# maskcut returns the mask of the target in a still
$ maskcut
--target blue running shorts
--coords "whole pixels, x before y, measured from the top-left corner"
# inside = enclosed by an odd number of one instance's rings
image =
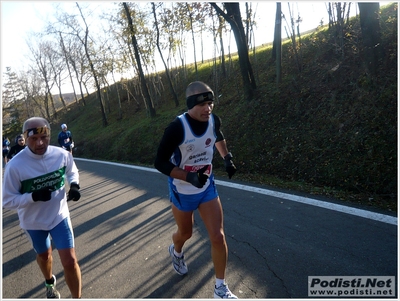
[[[58,250],[65,249],[74,248],[74,239],[72,225],[69,216],[62,221],[58,225],[52,229],[48,231],[42,230],[25,230],[25,234],[26,233],[36,253],[39,254],[46,252],[51,246],[50,236],[53,241],[55,246]]]
[[[190,195],[184,194],[179,193],[171,187],[173,185],[169,185],[169,190],[170,200],[179,210],[188,212],[196,210],[200,204],[210,201],[218,197],[218,194],[214,180],[211,180],[209,185],[205,191],[198,194],[194,194]]]

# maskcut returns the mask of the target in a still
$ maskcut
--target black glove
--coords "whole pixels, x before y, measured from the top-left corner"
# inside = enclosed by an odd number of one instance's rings
[[[49,187],[48,187],[32,192],[32,198],[34,202],[41,201],[45,202],[50,200],[51,199],[51,195],[52,191]]]
[[[208,176],[203,173],[208,169],[208,165],[205,165],[205,166],[196,172],[189,172],[186,177],[186,181],[198,188],[202,188],[205,184],[208,178]]]
[[[72,201],[77,201],[79,200],[81,196],[80,191],[79,192],[80,186],[78,184],[74,183],[73,182],[70,186],[70,189],[68,193],[67,201],[74,200]]]
[[[233,162],[232,159],[233,157],[231,153],[228,153],[224,158],[224,163],[227,174],[228,172],[229,179],[231,179],[233,175],[234,175],[236,171],[236,167]]]

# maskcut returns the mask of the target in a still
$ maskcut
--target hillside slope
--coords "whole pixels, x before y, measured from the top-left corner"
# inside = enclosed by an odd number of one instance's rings
[[[397,2],[382,9],[381,21],[383,58],[380,62],[378,73],[373,77],[369,74],[360,54],[362,48],[359,21],[353,18],[346,32],[343,48],[339,48],[332,31],[325,28],[302,37],[299,52],[301,56],[301,72],[294,59],[295,54],[289,41],[283,45],[282,82],[278,89],[275,80],[275,63],[270,60],[271,48],[266,46],[259,48],[251,58],[258,87],[255,99],[250,102],[243,100],[237,63],[233,59],[228,65],[226,77],[215,77],[212,63],[198,64],[199,74],[197,78],[191,66],[187,77],[176,84],[181,104],[176,108],[165,83],[161,94],[154,94],[154,102],[157,114],[156,118],[149,118],[140,97],[138,102],[126,96],[122,97],[123,117],[119,120],[117,97],[115,86],[108,92],[107,115],[110,125],[104,128],[95,94],[88,97],[86,107],[71,105],[69,111],[53,122],[52,140],[55,145],[60,123],[67,123],[74,136],[76,143],[75,156],[153,166],[157,145],[165,127],[177,115],[185,111],[184,90],[188,83],[197,79],[207,82],[213,87],[218,78],[218,98],[214,111],[223,120],[223,130],[238,169],[235,179],[336,198],[346,202],[353,202],[395,212],[397,208]],[[215,158],[215,169],[218,177],[224,177],[222,160]]]

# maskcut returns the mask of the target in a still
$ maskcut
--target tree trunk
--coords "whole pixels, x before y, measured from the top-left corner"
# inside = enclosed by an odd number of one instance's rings
[[[164,65],[165,71],[169,85],[171,92],[174,98],[176,108],[177,107],[179,106],[179,102],[178,97],[174,88],[173,85],[170,75],[170,73],[165,61],[160,47],[159,38],[160,35],[158,26],[158,22],[156,16],[155,6],[154,2],[151,2],[152,6],[153,14],[155,22],[157,39],[156,40],[157,49],[158,49],[160,56]]]
[[[73,69],[75,73],[76,78],[78,82],[79,88],[81,94],[81,98],[80,98],[84,106],[86,105],[85,100],[85,94],[83,93],[82,82],[82,78],[80,78],[79,73],[77,69],[75,60],[70,57],[70,61],[72,65]],[[77,100],[77,104],[79,103]]]
[[[221,67],[223,76],[226,77],[226,68],[225,57],[224,48],[222,31],[223,29],[223,20],[224,20],[222,16],[218,16],[219,23],[218,32],[219,39],[221,52]]]
[[[148,110],[149,113],[151,118],[155,117],[156,113],[153,105],[151,99],[144,74],[142,68],[139,52],[139,49],[135,35],[134,36],[133,24],[129,9],[125,1],[123,3],[128,21],[130,34],[131,34],[132,42],[133,48],[134,46],[135,57],[139,73],[139,77],[141,85],[142,91],[143,94],[144,92],[144,97],[146,101]]]
[[[193,19],[191,9],[188,3],[186,3],[186,5],[188,12],[189,16],[190,26],[192,37],[193,47],[194,57],[194,61],[195,69],[196,79],[198,79],[198,72],[196,56],[196,52],[195,37],[193,26]]]
[[[86,23],[86,21],[83,15],[78,3],[76,3],[80,12],[82,18],[84,22],[86,27],[85,32],[85,37],[84,41],[81,40],[84,46],[85,53],[88,60],[91,71],[92,72],[96,87],[97,91],[96,93],[100,104],[101,111],[103,123],[103,126],[108,126],[108,123],[102,99],[101,92],[101,88],[99,84],[98,80],[94,67],[93,63],[89,54],[88,45],[88,41],[87,43],[88,37],[88,27]],[[78,34],[78,38],[80,38],[79,36]]]
[[[234,33],[237,46],[238,50],[239,62],[241,73],[244,89],[246,99],[249,100],[253,99],[255,90],[257,89],[255,81],[251,64],[249,59],[248,50],[244,29],[241,17],[239,3],[224,3],[227,13],[225,13],[214,3],[210,3],[213,8],[231,25],[232,30]]]
[[[274,37],[272,55],[272,59],[275,60],[276,66],[276,83],[279,84],[281,83],[281,77],[282,73],[281,68],[281,62],[282,56],[281,52],[282,46],[282,39],[281,35],[282,27],[282,22],[281,3],[277,1],[276,12],[276,17],[275,26]]]
[[[72,73],[69,64],[69,57],[62,37],[62,33],[60,32],[59,31],[61,47],[63,52],[66,63],[69,76],[72,88],[73,88],[73,92],[76,104],[77,103],[78,103],[75,87],[73,82]]]
[[[360,11],[360,23],[364,48],[363,51],[363,59],[372,75],[375,75],[377,70],[378,62],[381,57],[382,46],[381,45],[381,36],[379,18],[379,14],[380,10],[379,6],[379,2],[373,2],[363,3],[358,3]]]

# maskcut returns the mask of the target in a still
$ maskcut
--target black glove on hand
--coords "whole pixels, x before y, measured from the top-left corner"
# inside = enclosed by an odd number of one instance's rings
[[[70,186],[70,189],[68,193],[67,201],[71,200],[76,201],[78,201],[79,200],[81,196],[80,191],[79,192],[80,186],[78,184],[74,183],[73,182]]]
[[[198,188],[202,188],[205,184],[208,178],[208,176],[203,173],[208,169],[208,165],[205,165],[205,166],[196,172],[189,172],[186,177],[186,181]]]
[[[41,201],[45,202],[50,200],[51,199],[51,195],[52,191],[49,187],[48,187],[32,192],[32,198],[34,202]]]
[[[228,153],[224,158],[224,163],[227,174],[228,172],[229,179],[231,179],[233,175],[234,175],[236,171],[236,167],[233,162],[232,159],[233,157],[231,153]]]

